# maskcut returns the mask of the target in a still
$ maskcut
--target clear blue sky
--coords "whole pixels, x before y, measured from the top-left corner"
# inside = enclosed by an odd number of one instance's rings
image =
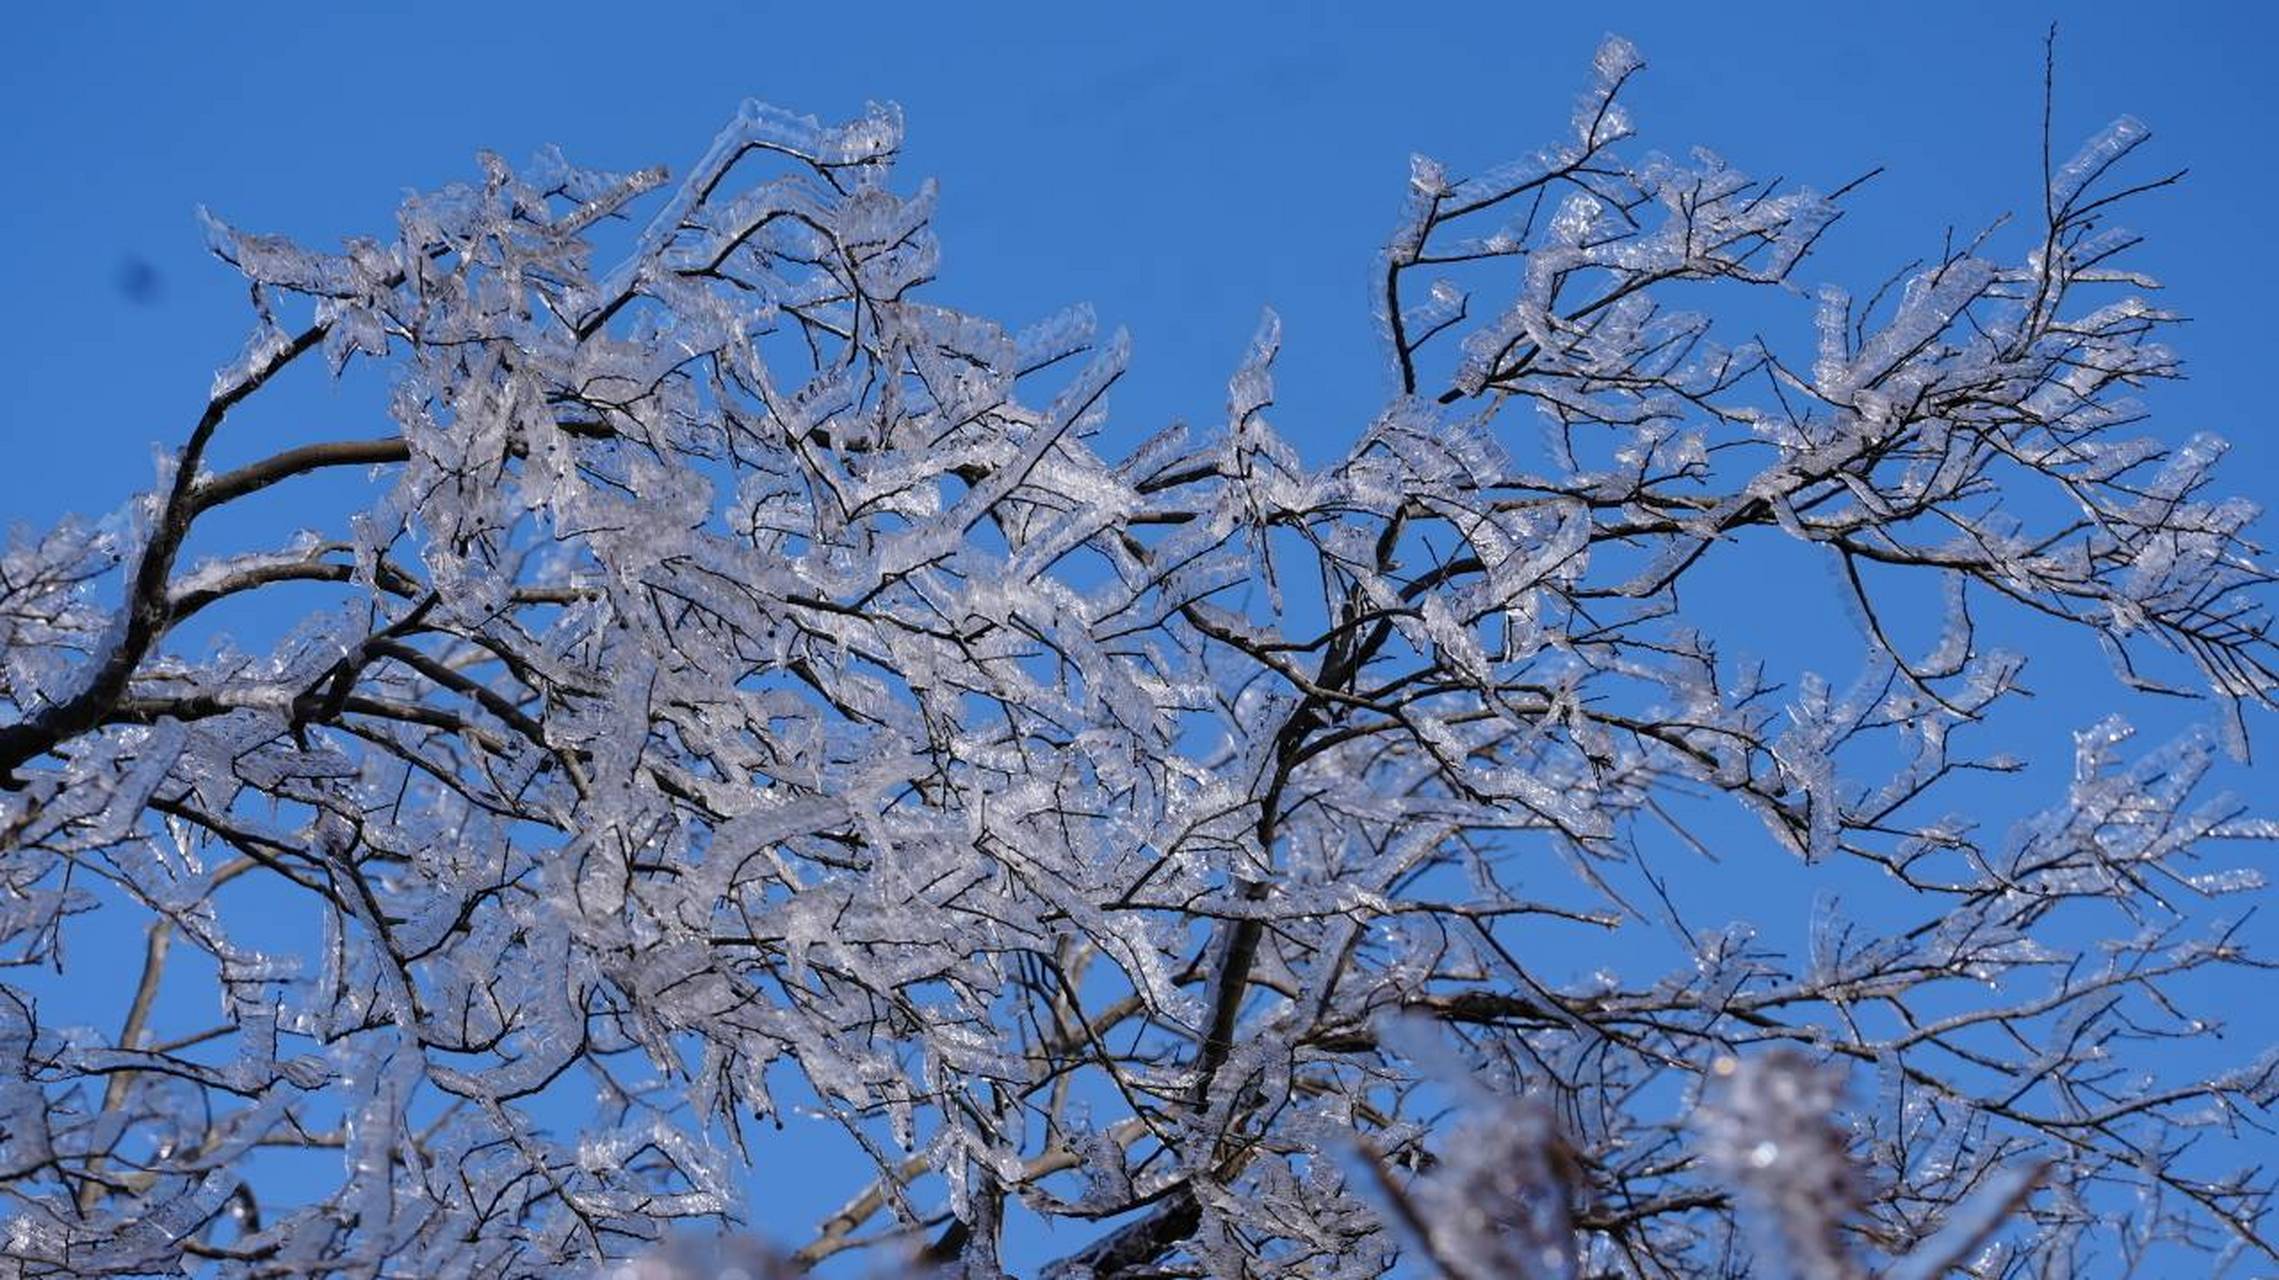
[[[1114,401],[1118,421],[1140,433],[1179,415],[1210,424],[1263,303],[1285,319],[1278,426],[1317,459],[1351,436],[1382,402],[1364,276],[1400,202],[1409,152],[1430,151],[1461,171],[1524,153],[1559,134],[1596,42],[1610,25],[1641,45],[1651,69],[1630,100],[1648,145],[1709,144],[1744,169],[1830,187],[1879,162],[1889,167],[1802,275],[1866,287],[1960,228],[2036,203],[2041,34],[2052,13],[2034,6],[1942,3],[1585,6],[1473,3],[1355,5],[617,5],[567,0],[534,6],[269,4],[55,5],[13,13],[1,135],[0,347],[14,358],[0,412],[0,524],[106,511],[151,477],[151,446],[178,442],[198,411],[212,369],[237,351],[248,317],[239,281],[205,256],[191,211],[202,201],[237,225],[329,243],[344,233],[387,233],[401,192],[472,176],[478,147],[519,160],[546,142],[605,168],[686,163],[747,95],[822,115],[847,115],[871,98],[900,101],[911,122],[906,174],[942,180],[943,302],[1017,322],[1081,300],[1134,333],[1136,366]],[[2142,4],[2064,5],[2056,130],[2061,150],[2123,111],[2153,125],[2157,163],[2191,168],[2189,183],[2136,209],[2171,304],[2197,321],[2179,336],[2193,378],[2155,398],[2164,433],[2212,430],[2233,440],[2232,488],[2268,502],[2279,497],[2268,310],[2279,297],[2279,248],[2273,244],[2279,103],[2265,64],[2279,34],[2279,6],[2206,3],[2167,17]],[[2025,726],[2027,749],[2046,751],[2119,697],[2091,652],[2035,654],[2045,724]],[[304,388],[291,401],[312,437],[378,433],[367,399]],[[803,1199],[768,1224],[799,1239],[814,1216]],[[1808,343],[1810,309],[1800,301],[1780,342]],[[2179,723],[2177,709],[2128,707],[2155,725]],[[2279,719],[2256,724],[2268,757]]]

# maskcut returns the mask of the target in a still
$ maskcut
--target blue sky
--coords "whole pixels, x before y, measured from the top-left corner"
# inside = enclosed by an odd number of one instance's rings
[[[469,176],[478,147],[518,160],[549,141],[599,166],[686,163],[746,95],[829,116],[892,99],[910,115],[910,171],[943,181],[944,299],[1012,320],[1083,300],[1134,333],[1138,363],[1116,402],[1124,422],[1221,413],[1224,379],[1268,302],[1285,316],[1282,429],[1317,447],[1349,434],[1380,400],[1363,277],[1396,209],[1411,151],[1438,154],[1460,170],[1527,152],[1559,129],[1598,37],[1611,25],[1638,42],[1652,64],[1633,101],[1650,143],[1714,146],[1742,167],[1830,187],[1875,162],[1891,166],[1830,244],[1829,270],[1871,279],[1929,247],[1946,224],[1974,225],[2033,196],[2043,9],[2006,5],[1555,6],[1458,3],[1415,5],[876,6],[675,4],[657,14],[575,1],[529,7],[297,5],[59,6],[15,22],[0,167],[10,178],[0,263],[17,304],[0,310],[0,340],[24,362],[0,411],[12,463],[0,477],[0,511],[29,520],[115,503],[122,478],[147,476],[149,442],[175,439],[213,366],[234,353],[243,329],[242,289],[203,253],[191,211],[202,201],[238,225],[316,239],[386,229],[401,192]],[[2253,249],[2276,188],[2266,154],[2279,96],[2250,66],[2279,29],[2266,5],[2202,5],[2156,19],[2141,5],[2066,5],[2057,132],[2062,146],[2126,110],[2152,123],[2161,160],[2193,169],[2191,182],[2140,211],[2175,302],[2200,321],[2187,336],[2198,383],[2172,405],[2175,422],[2232,436],[2238,475],[2269,489],[2279,457],[2257,420],[2262,310],[2279,290],[2279,254]]]
[[[1318,460],[1364,425],[1384,398],[1365,291],[1368,266],[1398,208],[1411,151],[1435,153],[1460,172],[1527,152],[1560,132],[1597,40],[1609,26],[1638,42],[1651,67],[1631,100],[1647,145],[1709,144],[1744,169],[1830,188],[1879,163],[1888,166],[1802,276],[1868,287],[1941,236],[2035,204],[2043,8],[1986,4],[1436,5],[607,5],[571,1],[518,7],[227,4],[57,6],[13,16],[0,160],[10,190],[0,209],[0,347],[15,359],[0,411],[0,524],[106,511],[150,478],[153,445],[177,442],[195,416],[213,368],[236,352],[249,318],[237,278],[205,256],[192,211],[201,201],[237,225],[329,243],[344,233],[386,233],[401,193],[471,176],[478,147],[519,160],[546,142],[604,168],[686,163],[747,95],[833,117],[891,98],[910,116],[907,175],[941,178],[944,273],[936,299],[1015,323],[1082,300],[1134,334],[1136,364],[1115,398],[1116,419],[1137,436],[1177,416],[1209,425],[1224,413],[1224,384],[1266,303],[1285,321],[1277,426]],[[2233,440],[2232,489],[2279,499],[2279,448],[2269,424],[2269,309],[2279,294],[2279,251],[2265,243],[2279,185],[2269,161],[2279,95],[2256,65],[2279,36],[2279,8],[2233,2],[2156,17],[2146,5],[2065,5],[2055,126],[2060,151],[2123,111],[2152,124],[2156,164],[2190,168],[2188,183],[2137,206],[2150,264],[2194,323],[2179,336],[2193,379],[2154,397],[2164,434],[2209,430]],[[2086,646],[2033,656],[2044,722],[2019,724],[2024,749],[2048,752],[2108,705],[2172,726],[2193,712],[2126,703]],[[299,387],[271,433],[376,434],[367,397]],[[1797,350],[1809,341],[1810,305],[1800,298],[1770,335]],[[814,1216],[803,1199],[774,1222],[796,1240]],[[1781,656],[1781,630],[1743,637]],[[2279,719],[2255,725],[2267,751]]]

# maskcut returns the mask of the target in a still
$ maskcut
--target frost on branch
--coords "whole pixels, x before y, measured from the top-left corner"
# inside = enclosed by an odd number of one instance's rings
[[[1420,159],[1373,281],[1393,398],[1353,414],[1344,451],[1310,467],[1273,422],[1277,319],[1232,364],[1224,429],[1126,429],[1107,412],[1131,349],[1083,309],[1011,327],[934,303],[933,188],[897,184],[900,115],[882,107],[840,127],[748,106],[680,178],[483,158],[473,180],[407,200],[390,234],[324,253],[208,220],[211,247],[254,286],[254,334],[123,518],[10,536],[0,563],[0,1060],[0,1250],[23,1275],[528,1275],[668,1271],[687,1231],[756,1229],[790,1252],[766,1265],[1000,1275],[1029,1218],[1059,1223],[1047,1276],[1382,1275],[1406,1251],[1460,1275],[1892,1275],[2061,1273],[2153,1247],[2270,1256],[2267,1172],[2235,1173],[2275,1101],[2268,1055],[2194,1076],[2161,1050],[2214,1029],[2206,978],[2263,964],[2233,903],[2262,882],[2231,846],[2275,827],[2212,790],[2218,731],[2138,749],[2118,719],[2083,726],[2064,794],[1978,787],[2026,679],[2007,629],[2027,615],[2095,638],[2128,685],[2206,694],[2235,715],[2279,693],[2250,503],[2221,495],[2220,444],[2142,432],[2132,392],[2179,369],[2109,197],[2146,135],[2127,125],[2055,175],[2041,228],[1943,251],[1865,296],[1803,278],[1847,198],[1755,179],[1712,152],[1638,153],[1621,94],[1643,63],[1613,41],[1557,142],[1474,177]],[[1702,600],[1702,566],[1802,545],[1844,610],[1859,648],[1792,680],[1738,657]],[[281,371],[310,355],[385,381],[386,420],[247,460],[231,429]],[[801,1107],[821,1115],[873,1171],[811,1235],[745,1203],[739,1169],[784,1160],[774,1126]],[[184,558],[203,514],[322,469],[370,476],[370,503],[315,531]],[[1785,921],[1705,919],[1704,880],[1810,884],[1820,903],[1800,955],[1775,947]],[[283,587],[324,603],[258,650],[192,641]],[[1788,331],[1716,318],[1736,293],[1811,296]],[[92,947],[129,957],[120,991],[72,985]]]
[[[1779,1049],[1752,1059],[1718,1058],[1712,1065],[1710,1091],[1697,1120],[1706,1159],[1742,1195],[1765,1230],[1760,1252],[1769,1274],[1834,1279],[1864,1275],[1842,1233],[1865,1197],[1860,1173],[1854,1166],[1836,1111],[1843,1098],[1841,1072],[1818,1068],[1795,1050]]]

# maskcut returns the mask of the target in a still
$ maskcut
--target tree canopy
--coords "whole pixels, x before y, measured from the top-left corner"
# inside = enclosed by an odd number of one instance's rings
[[[250,282],[258,323],[151,490],[113,519],[15,535],[0,561],[0,956],[53,969],[92,921],[132,921],[146,959],[97,1027],[0,981],[0,1252],[24,1275],[540,1276],[646,1253],[683,1220],[757,1228],[797,1271],[838,1258],[994,1277],[1019,1221],[1059,1220],[1053,1277],[1383,1275],[1396,1259],[1450,1276],[2069,1276],[2092,1259],[2164,1245],[2272,1260],[2268,1170],[2234,1171],[2279,1098],[2279,1053],[2179,1079],[2161,1045],[2210,1027],[2195,981],[2257,966],[2236,916],[2195,904],[2261,883],[2218,862],[2227,841],[2279,833],[2198,784],[2279,686],[2248,502],[2215,492],[2220,443],[2143,434],[2135,390],[2180,370],[2117,209],[2170,177],[2136,174],[2147,130],[2124,118],[2045,174],[2043,206],[1979,237],[1952,237],[1859,296],[1825,286],[1809,353],[1746,337],[1753,295],[1787,296],[1850,196],[1754,180],[1714,155],[1640,151],[1620,97],[1641,58],[1610,39],[1559,141],[1471,177],[1419,158],[1374,279],[1389,395],[1331,461],[1310,466],[1270,422],[1279,323],[1269,314],[1231,380],[1223,425],[1126,436],[1106,416],[1128,345],[1079,309],[1020,330],[932,304],[934,188],[893,183],[903,122],[888,108],[836,126],[749,104],[685,174],[592,172],[551,154],[404,202],[394,233],[324,253],[210,220],[211,248]],[[1949,798],[2019,762],[1974,748],[1973,729],[2021,696],[2023,626],[2093,634],[2123,685],[2201,693],[2227,712],[2210,730],[2138,750],[2121,720],[2082,716],[2070,786],[2014,829],[1989,831]],[[1848,667],[1787,682],[1720,646],[1703,571],[1781,543],[1825,560],[1859,627]],[[736,1176],[792,1106],[828,1115],[876,1170],[810,1238],[745,1214]],[[389,387],[386,427],[220,466],[232,415],[297,362],[369,366]],[[1825,912],[1804,955],[1692,918],[1672,876],[1758,877],[1774,858],[1870,903]],[[262,492],[335,468],[371,476],[368,508],[241,553],[187,562],[196,522]],[[191,643],[196,626],[286,589],[326,599],[273,646]],[[209,983],[218,1020],[186,1038],[148,1034],[158,987]],[[244,942],[248,914],[301,920],[320,944],[286,952]],[[1768,575],[1751,609],[1801,607]]]

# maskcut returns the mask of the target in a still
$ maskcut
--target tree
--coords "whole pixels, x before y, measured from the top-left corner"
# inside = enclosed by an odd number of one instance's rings
[[[90,921],[142,921],[147,957],[109,1032],[66,1025],[22,985],[0,986],[0,1175],[21,1275],[538,1275],[644,1252],[677,1222],[733,1218],[750,1128],[810,1094],[878,1169],[785,1265],[896,1251],[980,1277],[1023,1216],[1093,1225],[1047,1275],[1377,1275],[1403,1250],[1422,1274],[1551,1276],[2073,1274],[2100,1251],[2171,1245],[2271,1258],[2268,1173],[2219,1167],[2279,1099],[2279,1055],[2196,1079],[2162,1073],[2160,1042],[2205,1028],[2184,1005],[2206,974],[2257,966],[2234,920],[2189,905],[2257,882],[2201,863],[2218,841],[2279,833],[2194,790],[2219,750],[2212,732],[2131,757],[2118,720],[2084,730],[2067,793],[2006,835],[1934,806],[2017,764],[1959,741],[2018,697],[2023,661],[1981,637],[1982,621],[2093,632],[2131,685],[2188,678],[2232,712],[2279,692],[2247,502],[2209,499],[2217,446],[2134,438],[2131,390],[2179,371],[2112,212],[2149,183],[2122,174],[2148,135],[2124,119],[2056,167],[2014,261],[1996,230],[1907,266],[1864,302],[1824,289],[1809,369],[1675,306],[1788,287],[1846,198],[1753,181],[1714,157],[1633,156],[1620,93],[1641,61],[1610,39],[1564,142],[1464,180],[1420,159],[1377,277],[1391,399],[1338,459],[1312,468],[1271,428],[1273,317],[1232,379],[1226,428],[1113,446],[1104,406],[1126,352],[1076,311],[1018,333],[929,303],[932,191],[890,185],[902,124],[886,109],[834,128],[749,105],[685,177],[588,172],[552,155],[405,203],[396,235],[322,254],[211,222],[212,249],[250,281],[259,323],[151,492],[115,520],[17,536],[0,560],[0,942],[11,965],[57,967]],[[1861,625],[1851,670],[1788,685],[1723,653],[1690,595],[1707,566],[1785,540],[1828,560]],[[1655,860],[1727,809],[1755,816],[1773,847],[1716,827],[1728,877],[1787,860],[1815,883],[1876,886],[1869,915],[1827,914],[1805,957],[1688,924]],[[219,467],[233,411],[317,355],[388,371],[390,427]],[[336,468],[373,476],[370,510],[256,551],[184,563],[196,522],[262,491]],[[191,644],[200,624],[287,589],[331,600],[265,652]],[[224,1016],[201,1035],[149,1036],[158,987],[210,981]],[[303,954],[243,942],[252,909],[322,932]],[[321,1186],[260,1172],[291,1148],[325,1152]],[[1613,968],[1570,981],[1571,956],[1597,946]]]

